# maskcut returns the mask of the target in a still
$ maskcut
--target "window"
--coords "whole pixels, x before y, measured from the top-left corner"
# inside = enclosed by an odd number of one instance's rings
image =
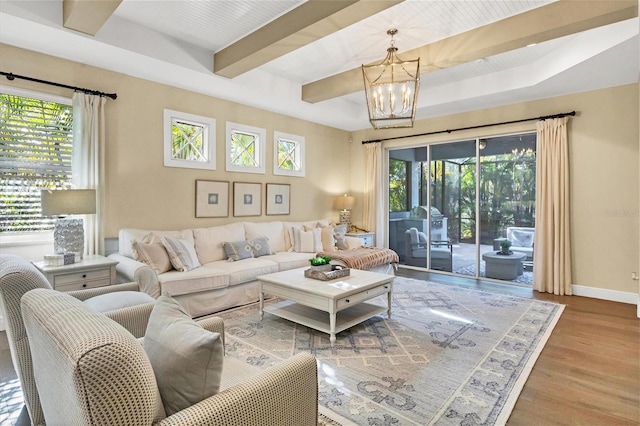
[[[304,137],[282,133],[283,132],[274,132],[274,175],[284,175],[300,177],[305,177],[304,162],[304,147],[305,141]]]
[[[227,122],[226,127],[227,157],[226,155],[226,170],[230,171],[265,174],[265,155],[266,133],[265,129],[235,123]]]
[[[32,232],[52,230],[56,218],[41,217],[40,189],[67,189],[71,187],[71,168],[73,113],[70,99],[48,97],[31,92],[0,89],[0,232]]]
[[[216,170],[215,148],[215,120],[210,118],[164,109],[164,165],[168,167],[177,167]]]

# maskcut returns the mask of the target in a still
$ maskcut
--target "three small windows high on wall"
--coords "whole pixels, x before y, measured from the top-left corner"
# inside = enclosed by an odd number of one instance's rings
[[[216,120],[211,118],[165,109],[164,114],[164,166],[216,170]],[[266,166],[267,139],[265,129],[232,122],[226,122],[226,150],[225,163],[226,171],[265,174]],[[273,138],[273,174],[300,177],[305,177],[305,137],[275,131]]]

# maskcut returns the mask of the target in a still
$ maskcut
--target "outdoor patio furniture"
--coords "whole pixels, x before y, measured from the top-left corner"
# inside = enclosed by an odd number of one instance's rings
[[[405,233],[405,265],[426,267],[427,249],[427,241],[426,234],[417,230],[417,228],[409,228]],[[449,241],[431,241],[431,269],[435,270],[452,271],[452,245]]]
[[[515,280],[518,276],[523,274],[523,261],[527,258],[526,254],[514,252],[508,255],[498,254],[494,251],[482,253],[482,259],[486,262],[485,275],[487,278],[491,278],[505,280]]]

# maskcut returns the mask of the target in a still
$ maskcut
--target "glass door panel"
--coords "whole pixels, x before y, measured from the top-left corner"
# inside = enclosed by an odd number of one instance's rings
[[[475,233],[476,190],[475,167],[476,148],[474,140],[432,145],[429,167],[430,185],[430,215],[430,261],[431,269],[475,276],[475,262],[476,256]]]
[[[483,139],[479,140],[480,164],[480,230],[481,276],[489,278],[532,284],[533,278],[533,241],[535,225],[535,201],[536,135],[532,133]]]

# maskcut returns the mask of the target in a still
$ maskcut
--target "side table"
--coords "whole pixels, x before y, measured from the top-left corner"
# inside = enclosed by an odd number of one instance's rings
[[[363,244],[364,246],[373,247],[374,245],[374,233],[372,232],[348,232],[344,234],[347,236],[360,238],[364,241]]]
[[[44,261],[35,262],[33,263],[45,276],[55,290],[64,292],[85,289],[105,286],[116,284],[116,266],[118,262],[100,255],[93,255],[89,256],[85,256],[82,261],[76,263],[60,266],[45,266]]]
[[[485,262],[485,276],[488,278],[492,278],[504,280],[513,280],[523,273],[523,260],[525,260],[527,256],[523,253],[513,253],[509,255],[500,255],[495,252],[487,252],[482,254],[482,258]]]

